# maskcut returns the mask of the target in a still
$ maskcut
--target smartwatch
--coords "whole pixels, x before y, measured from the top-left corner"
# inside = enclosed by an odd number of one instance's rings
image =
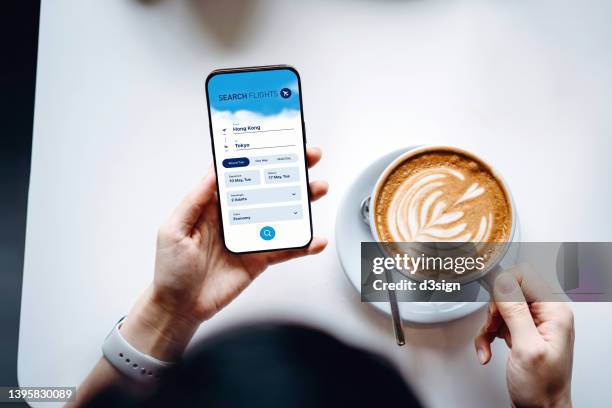
[[[162,361],[139,351],[127,342],[121,335],[119,330],[126,317],[125,315],[117,323],[106,337],[102,347],[103,355],[112,366],[124,375],[139,383],[153,383],[158,381],[168,369],[172,367],[174,363]]]

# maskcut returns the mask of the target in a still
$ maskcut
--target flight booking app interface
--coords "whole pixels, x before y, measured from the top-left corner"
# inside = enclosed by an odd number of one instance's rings
[[[220,73],[211,77],[208,82],[208,94],[223,226],[226,245],[233,253],[305,246],[311,240],[311,231],[305,163],[298,77],[291,69],[279,69],[245,72]]]

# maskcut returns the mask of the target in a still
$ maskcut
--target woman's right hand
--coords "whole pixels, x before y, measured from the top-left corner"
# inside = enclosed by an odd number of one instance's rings
[[[526,264],[504,272],[495,281],[493,300],[490,304],[486,321],[475,340],[476,351],[481,364],[486,364],[492,357],[490,344],[497,337],[504,339],[511,351],[507,364],[506,378],[510,397],[514,406],[545,407],[571,407],[571,381],[573,357],[574,333],[573,313],[567,303],[560,301],[542,301],[544,291],[550,291]]]

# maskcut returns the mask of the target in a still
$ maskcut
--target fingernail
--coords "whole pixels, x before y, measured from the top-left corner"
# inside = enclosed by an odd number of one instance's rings
[[[483,365],[484,365],[486,361],[486,356],[485,351],[481,348],[479,348],[477,352],[477,355],[479,360],[482,366]]]
[[[517,283],[514,277],[509,273],[502,273],[496,280],[495,286],[498,291],[503,294],[508,294],[513,292],[517,288]]]

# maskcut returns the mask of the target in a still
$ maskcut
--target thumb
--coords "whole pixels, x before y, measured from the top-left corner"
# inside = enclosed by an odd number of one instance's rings
[[[216,178],[215,173],[212,169],[185,198],[181,202],[177,207],[170,219],[170,225],[183,234],[187,234],[192,230],[199,218],[205,206],[215,197],[216,189]]]
[[[512,344],[519,347],[523,346],[527,347],[539,338],[539,334],[536,327],[521,288],[514,275],[508,272],[503,272],[495,281],[494,292],[493,296],[499,312],[510,332]]]

